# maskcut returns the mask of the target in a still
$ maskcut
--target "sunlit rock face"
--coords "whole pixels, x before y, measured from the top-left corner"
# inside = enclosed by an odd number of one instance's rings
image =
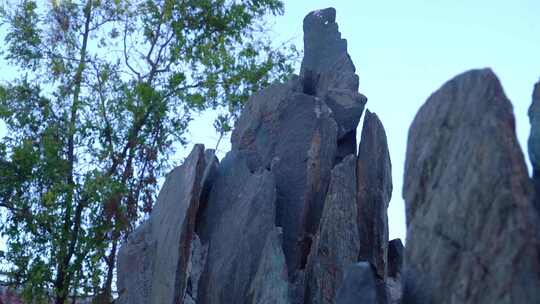
[[[376,303],[387,303],[387,270],[388,226],[386,212],[392,191],[391,168],[384,127],[375,114],[367,112],[359,148],[356,142],[356,132],[367,99],[358,92],[359,80],[347,51],[347,44],[339,32],[334,8],[311,12],[304,18],[305,54],[300,75],[292,75],[288,82],[274,84],[251,96],[237,121],[231,137],[231,150],[221,162],[201,146],[196,146],[184,164],[169,175],[152,213],[147,221],[135,230],[121,249],[118,261],[118,277],[119,303],[198,303],[202,304],[233,303],[281,303],[285,304],[336,303],[338,294],[342,295],[341,303],[355,300],[357,287],[364,291],[358,301],[367,297]],[[396,278],[393,286],[401,286]]]
[[[432,94],[417,114],[409,131],[405,169],[404,192],[408,228],[405,252],[404,303],[540,303],[540,256],[539,219],[533,203],[533,186],[529,178],[523,155],[516,138],[514,117],[511,103],[507,98],[496,75],[489,69],[469,71],[453,78]]]

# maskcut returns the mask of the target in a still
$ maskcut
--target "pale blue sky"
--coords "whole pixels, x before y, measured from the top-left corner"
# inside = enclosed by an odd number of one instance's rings
[[[516,116],[518,137],[525,152],[529,126],[526,114],[530,103],[533,84],[540,78],[540,0],[487,0],[476,1],[456,0],[438,1],[434,0],[380,1],[339,0],[335,1],[313,0],[284,0],[286,7],[285,15],[277,18],[274,25],[274,34],[277,43],[291,39],[298,47],[302,48],[302,19],[310,11],[331,6],[337,8],[337,18],[343,38],[348,39],[348,50],[360,77],[360,92],[369,97],[367,108],[378,114],[386,129],[393,167],[394,192],[389,211],[390,238],[405,238],[405,223],[404,208],[401,192],[407,135],[408,129],[418,109],[428,96],[453,76],[469,69],[491,67],[500,78],[508,96],[512,100]],[[193,122],[189,138],[192,143],[202,142],[208,147],[214,147],[217,139],[211,124],[216,113],[207,113]],[[220,147],[220,156],[230,147],[227,139]],[[176,157],[181,160],[191,147],[179,150]]]
[[[343,38],[348,39],[348,50],[360,77],[360,92],[368,97],[367,108],[377,113],[386,129],[393,167],[394,190],[389,209],[390,238],[405,238],[405,219],[402,195],[403,173],[408,128],[419,108],[431,93],[452,77],[469,69],[491,67],[500,78],[506,93],[513,103],[517,124],[517,134],[525,152],[529,130],[527,109],[531,101],[533,85],[540,77],[540,0],[513,0],[469,1],[463,0],[441,1],[432,0],[380,1],[341,0],[337,1],[312,0],[307,1],[285,0],[286,11],[284,16],[277,18],[274,28],[277,41],[293,39],[297,46],[302,47],[302,19],[309,11],[331,6],[337,9],[337,20]],[[205,118],[195,122],[191,140],[207,142],[207,146],[216,144],[214,135],[205,131]],[[222,145],[223,150],[229,149],[227,145]]]

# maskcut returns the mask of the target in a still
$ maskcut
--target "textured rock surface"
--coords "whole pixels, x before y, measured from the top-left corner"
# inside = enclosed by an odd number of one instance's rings
[[[254,278],[251,284],[248,297],[250,303],[265,304],[284,304],[289,303],[288,281],[288,277],[285,259],[282,248],[282,233],[280,228],[276,228],[269,233],[263,251],[263,256],[260,263]]]
[[[388,247],[387,275],[386,284],[388,292],[389,303],[400,303],[402,296],[401,271],[403,263],[404,253],[404,247],[400,239],[394,239],[389,242]]]
[[[389,242],[388,247],[388,259],[387,264],[388,276],[394,278],[400,276],[403,263],[404,247],[401,239],[394,239]]]
[[[128,242],[120,251],[118,261],[118,284],[120,303],[178,303],[184,296],[189,274],[187,273],[191,248],[191,242],[194,236],[196,214],[198,209],[200,192],[203,181],[204,165],[204,146],[196,145],[184,163],[169,174],[161,190],[156,204],[148,221],[134,232]]]
[[[516,138],[512,107],[494,73],[488,69],[468,71],[447,82],[426,101],[415,118],[409,132],[405,170],[404,191],[408,228],[405,252],[404,303],[540,303],[539,220],[532,203],[532,186],[529,180],[523,156]]]
[[[303,23],[304,35],[304,56],[301,68],[302,85],[304,93],[317,96],[323,99],[332,111],[338,127],[338,144],[336,158],[338,162],[347,155],[356,153],[356,128],[368,98],[358,93],[359,82],[358,77],[355,73],[355,68],[347,52],[347,40],[342,39],[336,21],[336,11],[332,7],[312,12],[306,16]]]
[[[349,265],[346,269],[342,285],[339,289],[337,294],[335,304],[381,304],[378,298],[376,290],[377,289],[377,285],[374,272],[371,265],[367,262],[360,262],[360,263]]]
[[[156,242],[151,239],[150,232],[150,223],[147,221],[136,229],[130,236],[127,243],[121,247],[118,254],[117,271],[117,288],[119,295],[117,302],[120,304],[139,304],[150,303],[151,289],[151,281],[153,276],[154,258],[156,251]]]
[[[200,227],[202,243],[208,245],[208,253],[205,270],[199,283],[198,294],[198,303],[248,303],[250,286],[261,263],[268,262],[261,259],[268,236],[275,230],[276,194],[274,177],[269,170],[261,169],[253,173],[248,168],[244,158],[235,153],[230,152],[221,164],[210,194],[209,200]]]
[[[528,114],[531,126],[530,134],[528,140],[528,152],[532,167],[533,168],[532,177],[535,190],[535,204],[536,208],[540,213],[540,80],[534,87],[532,97],[532,103],[528,110]]]
[[[336,137],[337,127],[329,109],[320,99],[295,91],[296,86],[294,78],[288,84],[272,86],[253,96],[236,124],[232,139],[232,148],[246,157],[249,169],[253,171],[263,168],[271,169],[276,178],[278,198],[276,225],[283,227],[283,239],[285,255],[290,269],[300,269],[307,255],[305,248],[309,249],[306,239],[309,235],[315,232],[318,224],[336,151]]]
[[[532,164],[533,168],[533,178],[539,180],[540,180],[540,81],[535,84],[532,96],[532,103],[528,111],[528,115],[530,120],[531,128],[531,132],[528,141],[528,149],[530,160]]]
[[[322,303],[334,303],[335,296],[337,289],[341,284],[345,267],[357,261],[360,248],[360,238],[358,234],[356,195],[356,155],[349,155],[332,170],[332,175],[318,234],[316,238],[308,261],[307,286],[306,293],[308,297],[307,303],[317,304]]]
[[[358,220],[360,240],[360,260],[370,261],[374,267],[379,278],[384,279],[386,275],[388,240],[388,225],[387,210],[392,191],[391,165],[385,132],[382,124],[376,115],[366,110],[359,149],[357,169],[357,188]]]
[[[359,156],[357,157],[356,130],[367,99],[358,92],[358,77],[336,23],[334,8],[310,13],[304,20],[305,54],[300,76],[292,76],[287,83],[272,85],[250,97],[236,124],[231,139],[232,149],[220,164],[211,149],[206,151],[199,145],[182,167],[171,172],[162,190],[159,200],[149,220],[136,230],[120,252],[118,283],[121,303],[250,304],[284,304],[335,303],[337,289],[342,288],[342,302],[375,299],[379,303],[386,303],[386,289],[383,281],[388,233],[386,210],[391,191],[390,164],[383,127],[375,115],[368,112]],[[368,262],[352,267],[361,257],[375,264],[380,274],[375,273]],[[350,276],[343,276],[346,267],[351,267]]]

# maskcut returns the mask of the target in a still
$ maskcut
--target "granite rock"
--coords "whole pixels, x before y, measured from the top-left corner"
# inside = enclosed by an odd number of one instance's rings
[[[118,277],[119,303],[177,303],[183,299],[186,290],[189,275],[188,268],[191,249],[191,242],[194,236],[196,215],[199,205],[199,198],[203,181],[203,175],[205,167],[204,150],[203,145],[195,145],[192,151],[183,164],[169,173],[159,195],[155,206],[147,222],[136,229],[127,242],[120,250],[118,260]]]
[[[515,125],[512,106],[506,96],[496,75],[489,69],[469,71],[455,77],[430,96],[416,116],[409,131],[403,192],[406,206],[407,226],[407,245],[405,249],[404,303],[540,303],[540,265],[539,218],[532,201],[533,191],[522,152],[515,135]]]
[[[361,262],[347,266],[345,272],[343,282],[337,293],[335,304],[381,304],[378,298],[377,291],[377,284],[372,266],[369,262]]]
[[[356,190],[356,155],[350,155],[333,168],[330,184],[318,233],[316,237],[308,260],[307,273],[307,287],[306,294],[308,298],[307,303],[320,304],[329,304],[334,303],[336,292],[342,281],[345,267],[357,261],[360,248],[360,239],[357,221]]]
[[[377,276],[382,279],[386,278],[388,239],[388,226],[387,209],[391,198],[392,190],[391,163],[384,128],[377,115],[366,110],[360,143],[357,165],[357,188],[358,220],[360,240],[360,260],[365,260],[371,262],[375,269]]]
[[[540,179],[540,81],[535,84],[532,96],[532,103],[528,110],[528,114],[531,126],[531,130],[530,135],[528,141],[528,151],[530,159],[533,169],[533,178]]]
[[[337,126],[327,105],[319,99],[296,90],[298,79],[293,79],[288,84],[274,85],[261,91],[250,99],[235,126],[232,137],[232,149],[245,157],[249,170],[270,169],[276,178],[277,204],[276,225],[283,228],[283,245],[288,267],[291,275],[297,269],[303,268],[309,249],[309,237],[316,232],[321,214],[332,167],[336,155],[337,139]]]
[[[204,271],[199,282],[198,291],[198,303],[250,303],[250,287],[263,263],[270,262],[263,259],[265,255],[264,249],[270,234],[275,232],[276,194],[275,180],[272,172],[261,168],[255,172],[251,172],[244,157],[231,151],[221,163],[210,194],[208,203],[203,213],[198,230],[203,245],[208,246],[208,252]],[[269,265],[278,267],[277,273],[283,271],[283,265],[273,264]]]
[[[404,249],[403,243],[402,243],[401,239],[394,239],[389,242],[388,247],[388,257],[387,266],[388,276],[395,278],[400,276],[403,263]]]

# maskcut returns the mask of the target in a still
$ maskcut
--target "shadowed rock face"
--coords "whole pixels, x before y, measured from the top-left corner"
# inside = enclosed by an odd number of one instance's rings
[[[356,175],[358,180],[357,202],[358,206],[358,220],[360,240],[360,260],[365,260],[372,263],[379,278],[386,279],[386,272],[388,241],[388,226],[387,209],[391,198],[392,188],[391,165],[385,132],[382,124],[376,115],[366,110],[359,149]]]
[[[231,152],[222,162],[210,194],[208,205],[198,228],[203,244],[208,244],[208,255],[205,270],[199,283],[198,294],[198,303],[248,303],[250,284],[254,278],[261,262],[268,262],[261,259],[269,235],[275,230],[276,193],[274,177],[269,171],[262,169],[254,173],[250,172],[243,157]]]
[[[358,92],[358,78],[335,20],[335,10],[330,8],[310,13],[304,20],[305,42],[305,55],[300,76],[292,76],[287,83],[272,85],[250,97],[236,124],[231,138],[232,148],[220,164],[211,151],[198,146],[182,166],[171,173],[161,191],[158,202],[148,221],[137,229],[122,247],[119,257],[118,287],[121,292],[119,303],[254,304],[286,304],[335,303],[338,290],[343,290],[340,302],[373,299],[379,303],[386,302],[385,277],[388,230],[386,211],[392,188],[388,151],[384,129],[375,114],[367,112],[359,152],[357,157],[356,130],[367,99]],[[360,268],[351,266],[361,259],[367,260]],[[345,275],[346,268],[351,268],[351,275]]]
[[[395,278],[400,276],[403,263],[404,247],[402,241],[399,239],[394,239],[389,242],[388,247],[388,262],[387,260],[388,276],[394,278]]]
[[[357,212],[356,199],[356,155],[349,155],[332,170],[332,175],[319,230],[308,261],[307,287],[308,303],[318,304],[323,303],[327,304],[334,303],[336,290],[342,283],[345,268],[358,260],[358,253],[360,249],[360,238],[358,234]]]
[[[119,303],[177,303],[183,299],[187,287],[189,258],[191,254],[191,242],[194,237],[195,222],[203,180],[203,175],[205,167],[204,154],[204,146],[196,145],[182,166],[178,167],[168,175],[149,220],[134,231],[127,243],[120,250],[118,260],[118,277]]]
[[[283,241],[287,264],[291,270],[302,268],[309,249],[308,239],[317,229],[336,151],[336,122],[331,116],[331,111],[321,100],[294,90],[296,86],[293,81],[287,85],[274,85],[253,96],[236,124],[232,139],[233,150],[245,156],[249,170],[254,171],[261,168],[270,169],[276,178],[277,199],[276,224],[283,228]]]
[[[317,96],[325,101],[332,111],[338,127],[338,142],[336,159],[337,163],[347,155],[356,153],[356,129],[368,98],[358,93],[359,83],[358,77],[355,73],[355,68],[347,52],[347,41],[341,38],[341,34],[335,21],[336,13],[333,7],[308,13],[303,22],[304,36],[304,57],[302,63],[300,76],[304,93]]]
[[[528,111],[528,115],[530,120],[531,126],[531,132],[528,141],[528,149],[529,155],[533,168],[533,178],[540,181],[540,81],[535,84],[532,96],[532,103]]]
[[[494,73],[488,69],[470,71],[459,75],[445,84],[428,99],[415,118],[409,132],[405,169],[404,192],[408,228],[405,255],[405,278],[404,303],[540,303],[540,257],[538,217],[532,203],[532,186],[529,180],[523,156],[516,138],[512,107]]]
[[[361,263],[354,264],[347,267],[344,277],[344,282],[338,291],[335,303],[338,304],[355,304],[359,303],[366,304],[380,304],[385,303],[380,301],[376,291],[378,287],[372,267],[369,262],[359,262]]]

